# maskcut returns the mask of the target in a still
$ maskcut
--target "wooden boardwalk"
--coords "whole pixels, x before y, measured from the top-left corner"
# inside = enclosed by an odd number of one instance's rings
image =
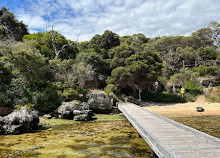
[[[131,103],[119,103],[118,108],[136,129],[142,137],[147,143],[159,158],[220,158],[220,139],[216,138],[204,133],[184,125],[154,113]]]

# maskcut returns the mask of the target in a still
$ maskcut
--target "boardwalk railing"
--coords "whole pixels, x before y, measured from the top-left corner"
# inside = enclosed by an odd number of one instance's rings
[[[200,158],[204,157],[216,158],[220,158],[220,139],[216,138],[204,133],[174,121],[145,109],[131,103],[120,103],[118,106],[119,109],[148,144],[158,157],[163,158]]]

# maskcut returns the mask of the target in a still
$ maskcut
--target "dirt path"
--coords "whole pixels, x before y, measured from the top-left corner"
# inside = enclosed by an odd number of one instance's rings
[[[184,103],[172,104],[155,104],[151,106],[152,105],[143,108],[145,108],[156,113],[166,116],[189,116],[208,115],[220,115],[220,103],[215,103],[207,102],[204,95],[200,95],[195,102]],[[197,112],[195,108],[199,106],[200,106],[204,108],[206,110],[203,112]]]
[[[204,95],[199,96],[196,100],[195,103],[206,103],[207,102]]]

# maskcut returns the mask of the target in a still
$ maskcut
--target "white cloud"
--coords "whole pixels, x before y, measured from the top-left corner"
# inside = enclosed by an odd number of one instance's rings
[[[46,22],[42,17],[38,16],[34,16],[26,14],[20,14],[18,17],[18,19],[23,21],[24,23],[28,25],[29,28],[34,29],[45,29]]]
[[[75,41],[77,34],[82,34],[79,39],[80,41],[89,40],[96,34],[102,34],[106,28],[121,35],[130,35],[141,32],[142,33],[149,37],[168,35],[189,35],[194,31],[203,27],[205,27],[213,20],[220,22],[220,0],[214,0],[205,1],[197,0],[186,0],[182,1],[174,0],[99,0],[43,0],[26,0],[27,2],[26,7],[17,8],[16,14],[20,20],[24,21],[28,25],[30,30],[45,29],[46,19],[48,19],[50,28],[53,24],[55,29],[68,38]]]

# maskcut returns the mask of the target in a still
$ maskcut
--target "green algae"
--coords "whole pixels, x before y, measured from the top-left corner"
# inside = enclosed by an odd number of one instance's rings
[[[37,157],[41,158],[48,157],[46,158],[55,157],[109,157],[151,157],[150,154],[151,150],[144,140],[138,137],[138,134],[134,128],[130,124],[127,120],[102,121],[82,122],[78,122],[66,120],[42,120],[41,118],[41,122],[52,127],[48,130],[39,130],[32,133],[27,133],[19,135],[1,135],[0,138],[1,142],[0,149],[0,157],[11,157],[15,158],[22,157]]]
[[[0,157],[18,158],[23,157],[29,158],[34,157],[45,158],[43,157],[52,158],[85,157],[85,158],[90,157],[143,157],[148,158],[152,157],[150,148],[142,138],[140,138],[137,132],[126,119],[110,121],[100,121],[104,118],[113,116],[105,115],[100,115],[96,121],[86,122],[77,122],[69,120],[45,119],[41,118],[41,123],[50,127],[43,130],[39,130],[32,133],[26,133],[19,135],[0,135]],[[173,117],[172,119],[214,136],[220,139],[220,116],[195,116],[191,117]]]
[[[216,116],[202,116],[184,117],[172,117],[170,118],[176,121],[181,123],[198,130],[213,136],[219,138],[220,138],[220,116],[218,115],[214,115]]]

